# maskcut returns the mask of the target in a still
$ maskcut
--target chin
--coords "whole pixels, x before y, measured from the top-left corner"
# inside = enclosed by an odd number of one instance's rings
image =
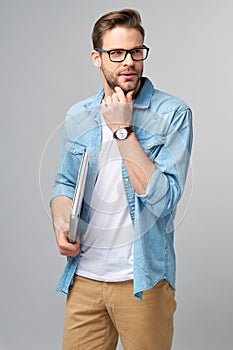
[[[135,83],[127,83],[125,84],[121,84],[119,85],[125,93],[127,93],[131,91],[136,89],[138,85],[138,82],[137,84]]]

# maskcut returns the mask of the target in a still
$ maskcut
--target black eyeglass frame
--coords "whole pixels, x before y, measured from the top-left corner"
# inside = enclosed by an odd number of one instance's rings
[[[117,62],[115,63],[123,62],[126,58],[129,52],[133,61],[138,61],[136,62],[143,61],[148,58],[148,56],[150,48],[145,45],[141,46],[143,47],[136,47],[130,50],[122,49],[118,48],[118,49],[105,50],[100,48],[96,48],[93,50],[103,53],[107,53],[111,62]],[[125,52],[125,55],[123,59],[122,60],[118,60],[116,61],[111,59],[110,54],[111,56],[111,52],[116,51],[118,50],[121,50]],[[145,57],[141,59],[137,59],[133,58],[132,54],[132,50],[133,51],[137,49],[146,49],[146,53]]]

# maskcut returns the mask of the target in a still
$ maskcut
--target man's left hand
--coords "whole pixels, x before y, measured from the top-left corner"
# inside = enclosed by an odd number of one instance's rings
[[[113,132],[120,127],[127,127],[131,125],[132,113],[133,109],[132,102],[132,98],[134,91],[130,91],[125,95],[122,89],[118,85],[115,89],[115,93],[111,96],[107,96],[101,105],[101,111],[107,125]]]

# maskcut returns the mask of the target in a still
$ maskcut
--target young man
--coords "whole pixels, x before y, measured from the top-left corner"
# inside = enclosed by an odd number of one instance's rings
[[[143,77],[143,64],[150,50],[144,43],[144,33],[139,12],[128,9],[105,14],[95,24],[92,35],[93,47],[91,54],[93,63],[99,70],[102,78],[103,88],[98,94],[76,104],[68,111],[65,123],[60,159],[54,185],[51,206],[54,228],[60,253],[68,257],[67,265],[58,285],[57,290],[67,295],[63,343],[63,350],[116,349],[119,334],[125,350],[166,350],[171,349],[173,333],[173,317],[176,307],[174,296],[175,282],[175,257],[173,241],[174,230],[173,223],[177,205],[183,191],[190,157],[192,138],[191,112],[186,103],[175,97],[155,89],[149,79]],[[74,193],[76,179],[82,155],[86,148],[89,155],[89,165],[80,225],[77,232],[77,243],[69,243],[68,236],[71,203]]]

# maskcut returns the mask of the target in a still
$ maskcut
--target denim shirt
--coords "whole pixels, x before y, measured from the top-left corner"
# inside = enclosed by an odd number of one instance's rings
[[[154,88],[150,80],[142,77],[142,85],[139,93],[133,103],[132,127],[145,153],[155,165],[155,169],[149,181],[145,194],[141,195],[137,194],[132,185],[125,166],[122,161],[122,175],[128,206],[134,229],[135,238],[134,243],[134,295],[141,299],[144,291],[152,287],[162,279],[166,279],[175,290],[176,267],[174,243],[174,221],[177,205],[183,192],[189,163],[192,143],[192,112],[185,102],[173,96]],[[52,198],[63,195],[73,199],[77,175],[84,149],[87,149],[89,156],[89,165],[83,205],[81,212],[81,220],[77,232],[81,236],[86,229],[90,212],[91,199],[97,174],[98,159],[101,143],[101,129],[100,104],[104,95],[104,90],[102,89],[97,95],[75,104],[69,110],[66,116],[58,166],[53,187]],[[75,257],[68,257],[66,266],[57,287],[57,291],[67,295],[69,287],[73,282],[73,277],[79,262],[79,254]]]

